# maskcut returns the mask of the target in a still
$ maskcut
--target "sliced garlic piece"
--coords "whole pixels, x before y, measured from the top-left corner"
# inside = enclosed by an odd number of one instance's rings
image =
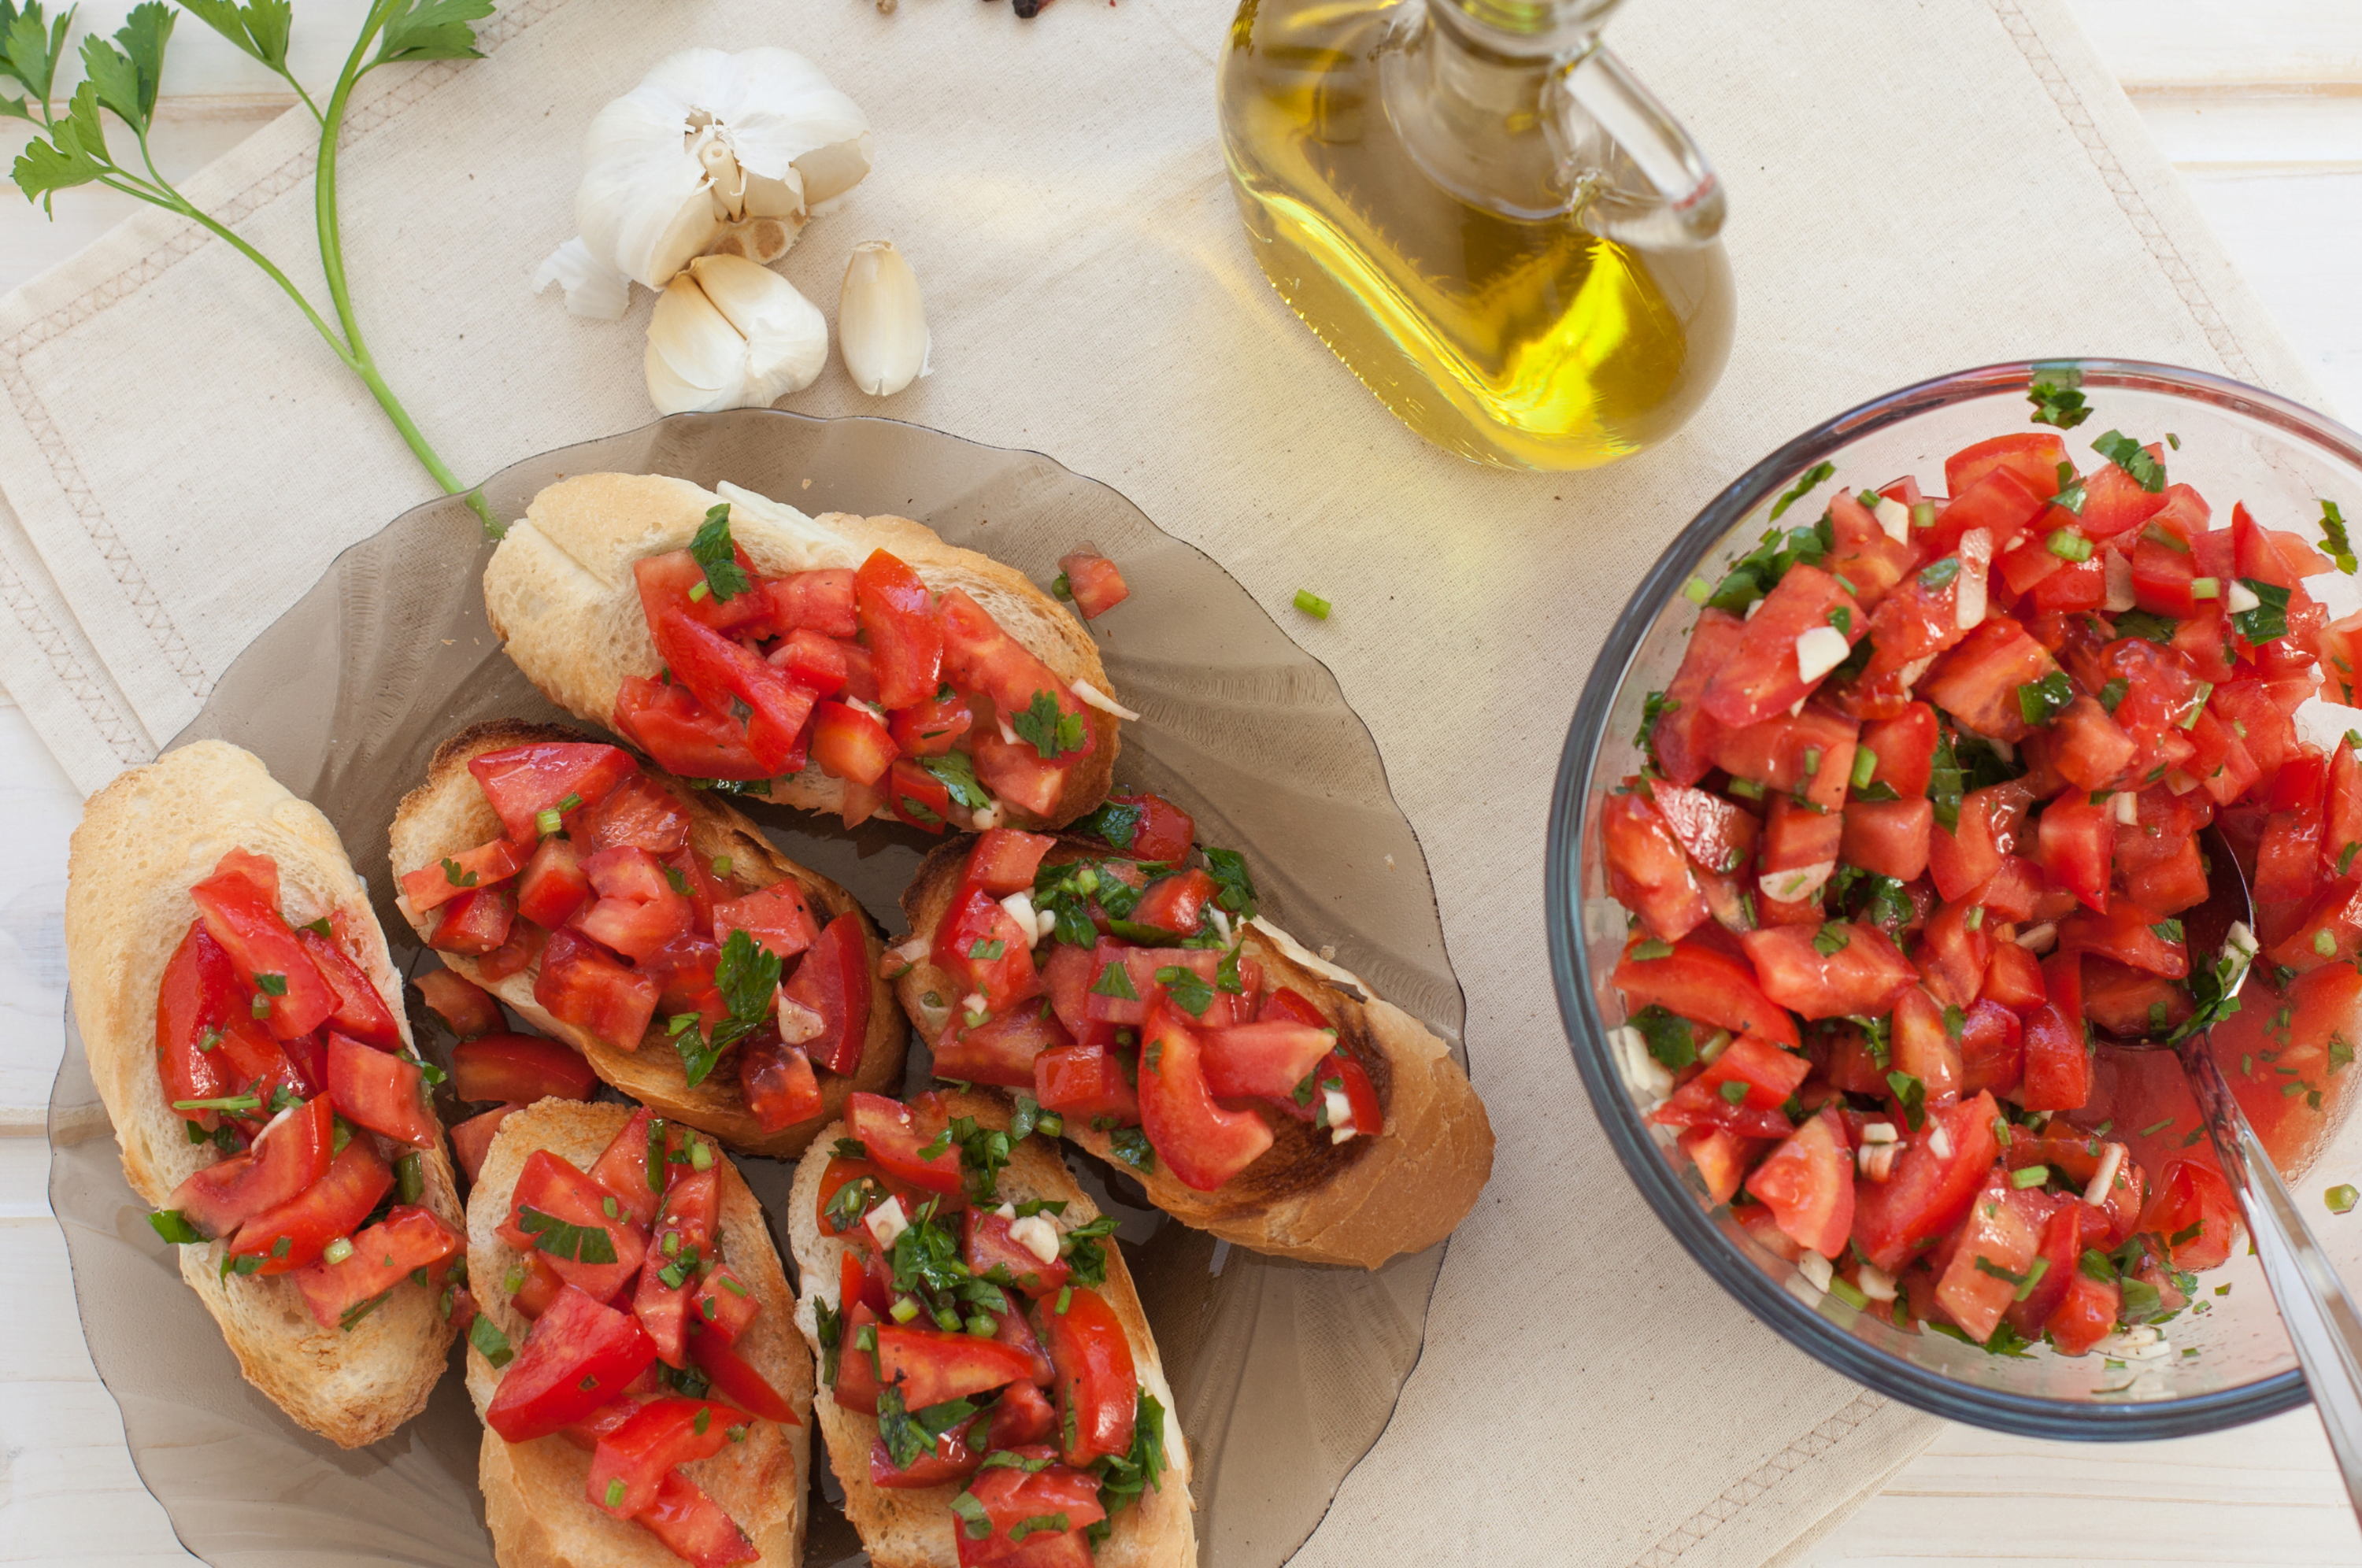
[[[839,342],[846,367],[859,389],[873,396],[889,396],[905,389],[913,380],[930,373],[931,341],[915,273],[890,242],[877,240],[855,246],[841,287],[838,324]]]
[[[1822,861],[1802,867],[1768,872],[1760,877],[1759,883],[1763,895],[1778,902],[1792,903],[1811,898],[1819,892],[1835,872],[1836,861]]]
[[[2225,607],[2228,613],[2235,614],[2253,611],[2260,607],[2262,601],[2244,581],[2234,580],[2228,586],[2224,598]]]
[[[2110,614],[2119,613],[2135,609],[2136,602],[2133,583],[2133,569],[2129,558],[2118,551],[2110,548],[2104,556],[2105,596],[2103,608]]]
[[[1078,678],[1071,683],[1070,690],[1076,698],[1090,706],[1098,708],[1122,721],[1138,722],[1142,715],[1118,703],[1110,695],[1101,691],[1086,679]]]
[[[667,284],[651,318],[645,363],[651,400],[664,414],[766,406],[780,396],[810,385],[826,360],[826,322],[821,312],[778,275],[738,257],[700,257]]]
[[[1983,622],[1988,606],[1988,573],[1992,558],[1992,535],[1987,529],[1979,528],[1967,531],[1959,539],[1958,547],[1960,565],[1956,590],[1956,629],[1966,631]]]
[[[1812,626],[1795,638],[1795,652],[1801,676],[1807,682],[1817,681],[1843,662],[1851,650],[1845,635],[1832,625]]]
[[[1910,509],[1903,503],[1890,497],[1881,497],[1874,510],[1874,515],[1881,527],[1890,538],[1895,541],[1907,543],[1910,525]]]

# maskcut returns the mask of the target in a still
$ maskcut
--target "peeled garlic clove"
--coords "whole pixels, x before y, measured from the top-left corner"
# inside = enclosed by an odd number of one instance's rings
[[[930,337],[915,273],[889,241],[870,241],[855,247],[841,289],[838,328],[846,368],[860,389],[872,396],[892,396],[929,371]]]
[[[778,275],[735,256],[700,257],[667,285],[651,318],[645,366],[651,399],[662,414],[764,406],[811,383],[824,364],[827,351],[826,322],[821,312]]]

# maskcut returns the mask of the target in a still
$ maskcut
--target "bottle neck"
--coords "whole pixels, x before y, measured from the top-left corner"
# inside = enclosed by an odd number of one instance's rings
[[[1564,66],[1595,48],[1603,24],[1622,0],[1427,0],[1425,10],[1437,27],[1469,52],[1507,64],[1514,62],[1532,67]]]
[[[1565,150],[1555,109],[1555,80],[1596,45],[1599,22],[1616,0],[1412,0],[1378,60],[1385,107],[1406,148],[1429,177],[1465,203],[1508,216],[1530,220],[1550,218],[1566,212],[1578,195],[1567,176]]]

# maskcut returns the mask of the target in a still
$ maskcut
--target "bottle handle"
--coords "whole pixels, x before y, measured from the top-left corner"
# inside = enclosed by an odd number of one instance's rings
[[[1584,226],[1610,239],[1652,249],[1703,246],[1716,239],[1727,212],[1723,188],[1705,155],[1686,131],[1605,44],[1596,44],[1554,78],[1554,117],[1564,144],[1562,154],[1570,180],[1583,199]]]

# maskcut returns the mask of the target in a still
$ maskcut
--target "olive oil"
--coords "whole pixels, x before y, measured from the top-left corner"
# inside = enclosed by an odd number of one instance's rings
[[[1547,212],[1446,188],[1406,143],[1400,98],[1381,83],[1381,62],[1405,34],[1404,0],[1243,0],[1220,70],[1221,127],[1235,192],[1262,270],[1294,311],[1392,412],[1425,438],[1464,458],[1503,467],[1550,470],[1591,468],[1631,454],[1668,436],[1701,404],[1724,368],[1733,330],[1733,284],[1719,241],[1644,252],[1586,228],[1581,199]],[[1529,162],[1548,139],[1531,106],[1509,104],[1496,130],[1506,143],[1527,142]],[[1457,104],[1457,129],[1484,118]]]

